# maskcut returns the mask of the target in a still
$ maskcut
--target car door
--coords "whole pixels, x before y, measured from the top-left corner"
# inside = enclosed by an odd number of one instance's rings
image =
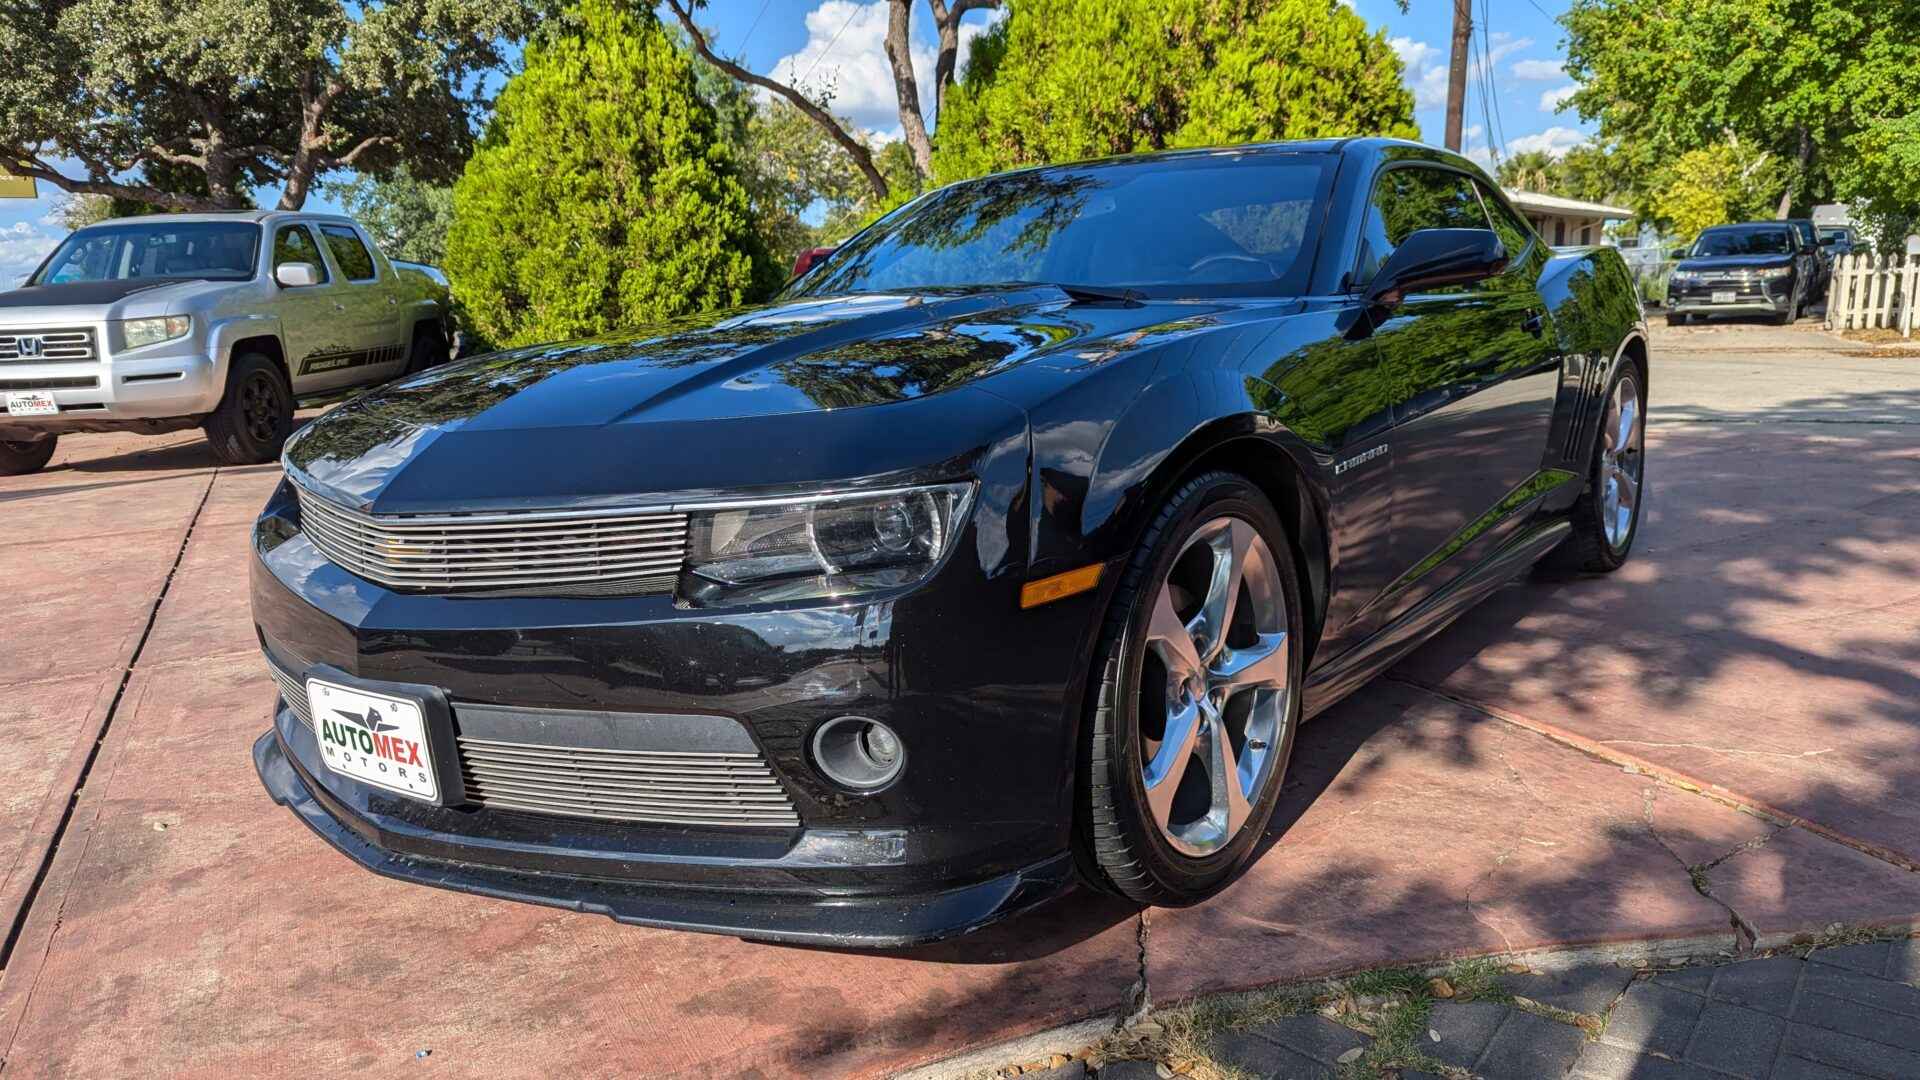
[[[1384,599],[1385,617],[1395,617],[1454,580],[1516,527],[1537,491],[1550,433],[1559,365],[1546,306],[1535,285],[1549,255],[1546,246],[1500,198],[1468,174],[1431,162],[1389,165],[1375,178],[1355,281],[1363,285],[1405,236],[1425,228],[1494,228],[1510,252],[1507,270],[1487,280],[1407,296],[1397,307],[1373,309],[1375,341],[1395,390],[1394,424],[1390,441],[1394,475],[1393,544],[1398,574]]]
[[[332,389],[347,383],[347,374],[340,365],[340,356],[350,348],[341,332],[338,283],[311,224],[291,222],[275,226],[271,242],[272,260],[271,269],[276,278],[281,265],[303,263],[313,266],[318,281],[312,286],[280,287],[273,306],[281,325],[283,343],[296,394],[303,395]]]
[[[392,272],[383,273],[369,246],[354,226],[337,222],[321,222],[318,229],[342,280],[339,296],[344,333],[351,337],[354,350],[349,358],[350,383],[377,383],[400,373],[404,366],[408,344]]]

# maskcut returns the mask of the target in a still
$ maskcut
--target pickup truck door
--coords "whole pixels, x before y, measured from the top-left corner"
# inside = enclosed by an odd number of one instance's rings
[[[1560,364],[1546,306],[1534,285],[1549,255],[1543,243],[1494,195],[1464,173],[1426,163],[1388,168],[1375,180],[1360,281],[1408,234],[1422,228],[1494,228],[1510,253],[1506,271],[1486,280],[1408,296],[1394,309],[1377,309],[1374,336],[1396,392],[1392,437],[1394,562],[1400,569],[1384,600],[1385,618],[1395,617],[1454,580],[1514,531],[1550,479],[1541,472],[1548,447]]]
[[[367,241],[355,227],[343,223],[321,222],[318,229],[341,279],[339,298],[343,334],[351,340],[353,352],[344,358],[348,384],[373,384],[392,378],[404,370],[411,333],[400,304],[401,283],[390,267],[384,271]]]
[[[353,348],[342,325],[339,283],[311,224],[289,223],[276,226],[272,240],[272,272],[287,263],[308,263],[315,268],[319,281],[312,287],[279,287],[273,307],[281,326],[282,342],[292,376],[294,393],[299,396],[322,392],[350,383],[352,371],[341,367],[337,358]]]

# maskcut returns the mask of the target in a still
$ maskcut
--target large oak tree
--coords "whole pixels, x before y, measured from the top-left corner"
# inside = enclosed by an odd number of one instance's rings
[[[0,168],[70,193],[108,196],[177,211],[251,207],[256,186],[278,184],[280,208],[300,209],[318,178],[336,168],[381,174],[403,163],[424,180],[455,176],[472,146],[475,123],[486,104],[484,74],[502,68],[511,43],[526,36],[540,14],[540,0],[20,0],[0,7]]]

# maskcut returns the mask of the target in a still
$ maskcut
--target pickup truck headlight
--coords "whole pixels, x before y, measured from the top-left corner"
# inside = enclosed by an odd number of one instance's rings
[[[191,331],[191,317],[184,315],[127,320],[120,322],[127,348],[132,349],[174,340],[185,336]]]
[[[960,483],[890,490],[876,493],[808,497],[691,509],[687,574],[682,579],[681,598],[696,605],[756,602],[839,596],[918,584],[933,572],[960,532],[973,496],[974,484]]]

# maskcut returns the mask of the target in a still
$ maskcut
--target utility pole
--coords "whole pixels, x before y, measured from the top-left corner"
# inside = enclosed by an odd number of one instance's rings
[[[1462,131],[1468,63],[1468,51],[1472,27],[1472,0],[1454,0],[1454,11],[1451,47],[1448,94],[1446,110],[1445,147],[1456,152],[1462,152]]]

